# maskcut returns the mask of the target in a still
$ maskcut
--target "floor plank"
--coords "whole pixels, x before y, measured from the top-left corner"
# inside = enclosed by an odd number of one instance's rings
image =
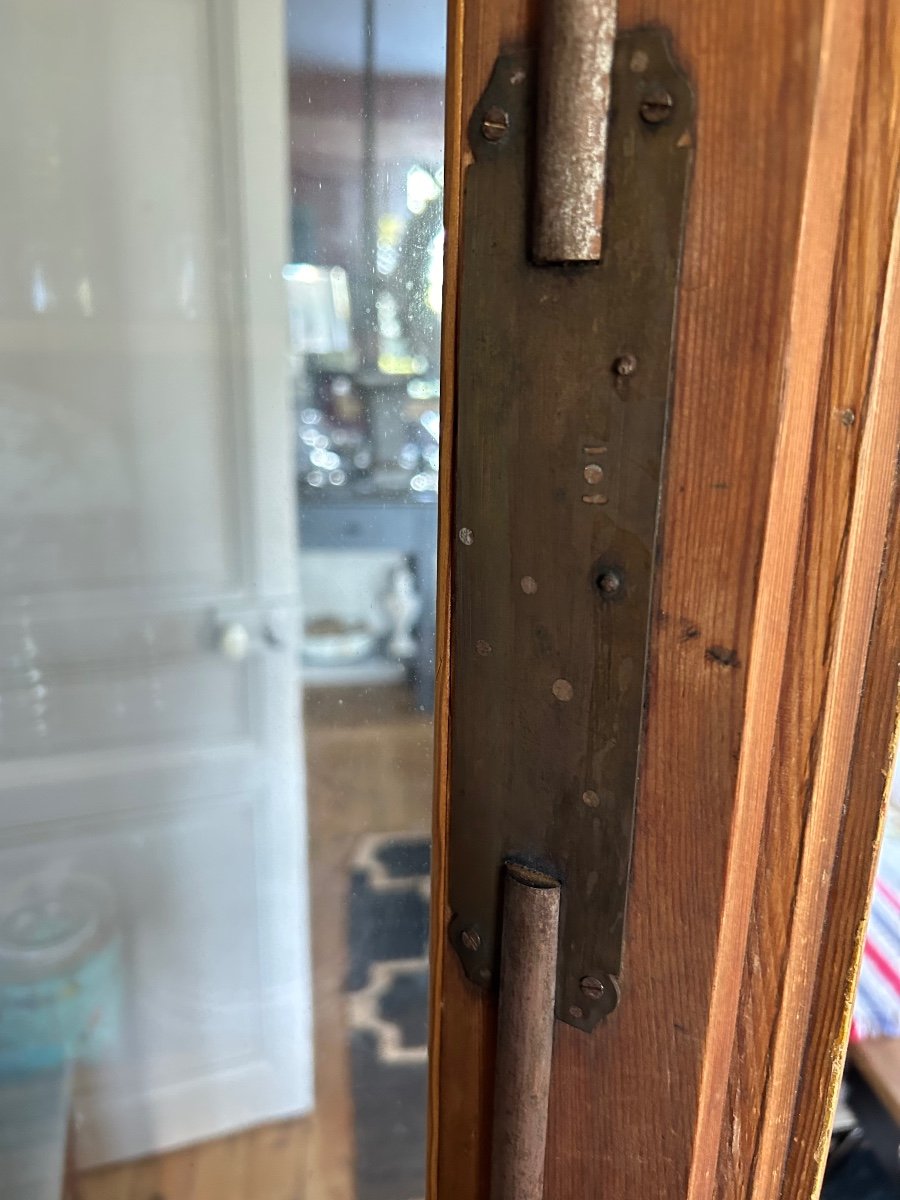
[[[894,1121],[900,1124],[900,1039],[890,1038],[872,1038],[852,1046],[850,1057]]]

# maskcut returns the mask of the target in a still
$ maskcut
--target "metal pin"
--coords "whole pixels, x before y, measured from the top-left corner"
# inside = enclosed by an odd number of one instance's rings
[[[610,83],[616,27],[616,0],[556,0],[543,6],[538,101],[537,192],[534,255],[538,262],[595,262],[600,260],[605,187]]]
[[[551,877],[518,865],[508,864],[505,877],[493,1132],[491,1200],[542,1200],[552,1050],[561,886]]]

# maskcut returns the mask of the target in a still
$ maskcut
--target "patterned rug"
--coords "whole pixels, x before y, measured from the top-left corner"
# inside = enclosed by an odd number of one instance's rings
[[[419,1200],[424,1194],[427,1087],[428,929],[430,845],[426,839],[408,835],[376,835],[362,840],[354,858],[349,880],[349,966],[347,982],[355,1137],[356,1200]]]

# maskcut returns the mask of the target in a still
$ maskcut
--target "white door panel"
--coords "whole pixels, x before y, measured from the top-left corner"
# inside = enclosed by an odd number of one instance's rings
[[[304,800],[295,666],[296,568],[282,265],[286,230],[283,10],[275,0],[10,0],[0,43],[0,104],[15,117],[0,126],[0,750],[0,919],[28,894],[67,879],[96,881],[111,898],[122,993],[107,1038],[77,1066],[77,1153],[83,1164],[143,1154],[308,1109],[312,1093]]]
[[[75,1109],[80,1157],[87,1162],[132,1156],[229,1129],[298,1111],[298,1078],[308,1080],[311,1068],[308,1033],[296,1000],[305,988],[305,944],[298,944],[305,917],[297,889],[285,885],[300,848],[300,833],[289,811],[278,819],[279,840],[272,837],[264,787],[203,798],[192,796],[173,806],[171,778],[150,774],[93,781],[98,812],[3,830],[0,903],[11,908],[17,894],[60,875],[103,880],[115,899],[115,921],[122,948],[121,996],[108,998],[114,1032],[104,1036],[100,1050],[78,1066]],[[29,809],[27,794],[12,797],[20,812]],[[84,783],[75,797],[84,803],[92,787]],[[125,790],[131,791],[129,809],[118,808]],[[243,1091],[250,1078],[256,1081],[250,1093]]]

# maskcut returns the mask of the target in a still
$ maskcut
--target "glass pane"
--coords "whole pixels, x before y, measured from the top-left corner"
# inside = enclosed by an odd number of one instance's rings
[[[5,1200],[139,1200],[419,1200],[424,1194],[428,891],[434,641],[445,8],[442,0],[82,0],[6,0],[0,54],[0,159],[0,592],[0,1195]]]

